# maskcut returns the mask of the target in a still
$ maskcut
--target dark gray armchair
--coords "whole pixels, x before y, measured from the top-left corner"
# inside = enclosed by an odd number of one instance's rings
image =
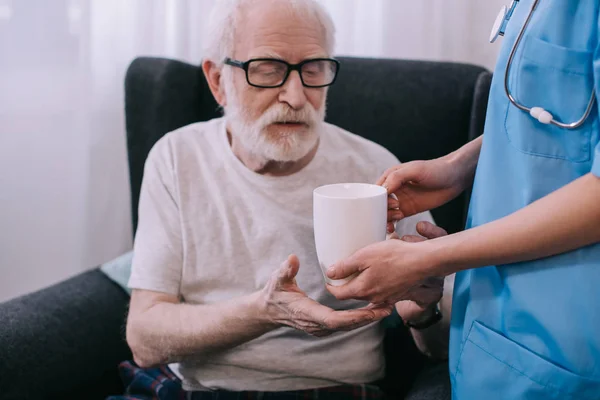
[[[124,340],[124,324],[128,298],[124,291],[96,269],[38,292],[0,304],[0,399],[98,399],[122,392],[116,369],[118,362],[132,357]],[[342,64],[338,81],[329,92],[328,121],[383,145],[404,162],[416,159],[428,159],[444,155],[482,133],[491,75],[483,68],[461,64],[374,59],[340,58]],[[127,133],[132,201],[132,222],[137,226],[137,205],[145,159],[151,147],[165,133],[187,124],[216,117],[218,110],[198,66],[171,60],[154,58],[138,58],[130,65],[125,82]],[[446,363],[433,364],[419,354],[397,316],[392,316],[387,322],[386,347],[387,379],[382,383],[396,398],[419,399],[450,399]],[[465,220],[466,196],[461,197],[432,212],[437,223],[451,232],[461,230]]]

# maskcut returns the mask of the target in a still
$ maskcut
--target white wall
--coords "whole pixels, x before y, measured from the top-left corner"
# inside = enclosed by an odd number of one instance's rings
[[[129,200],[123,113],[123,78],[126,67],[136,55],[160,55],[179,58],[196,63],[201,59],[202,27],[213,0],[0,0],[0,301],[40,288],[81,272],[116,256],[130,248]],[[338,29],[338,53],[346,55],[464,61],[493,67],[497,47],[487,44],[489,29],[502,0],[320,0],[332,13]]]
[[[319,0],[329,9],[333,16],[338,30],[338,49],[340,53],[361,56],[460,61],[473,63],[493,69],[495,63],[499,42],[493,45],[488,42],[491,27],[501,6],[509,2],[508,0],[488,0],[484,1],[464,0]]]

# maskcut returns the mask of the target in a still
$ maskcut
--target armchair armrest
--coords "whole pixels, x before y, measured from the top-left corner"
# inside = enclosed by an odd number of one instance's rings
[[[77,393],[87,398],[103,398],[108,394],[122,393],[116,367],[120,361],[132,358],[124,338],[123,330],[127,306],[129,297],[121,288],[96,269],[31,294],[0,304],[0,393],[8,399],[61,397],[70,398]]]
[[[442,362],[429,362],[419,374],[405,400],[451,400],[451,386],[448,369],[448,361],[444,361]]]

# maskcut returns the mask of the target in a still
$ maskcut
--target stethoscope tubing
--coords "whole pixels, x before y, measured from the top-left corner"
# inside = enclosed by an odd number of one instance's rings
[[[527,28],[538,5],[541,0],[535,0],[524,24],[520,31],[516,41],[512,49],[508,60],[504,78],[504,86],[507,97],[512,104],[519,109],[532,115],[533,118],[540,119],[536,116],[534,116],[536,110],[547,112],[539,107],[528,107],[518,102],[516,98],[512,94],[509,87],[510,70],[515,56]],[[593,90],[585,112],[583,116],[577,121],[570,123],[565,123],[558,121],[553,117],[546,123],[565,129],[572,130],[576,129],[582,126],[590,115],[593,109],[595,102],[595,91]]]

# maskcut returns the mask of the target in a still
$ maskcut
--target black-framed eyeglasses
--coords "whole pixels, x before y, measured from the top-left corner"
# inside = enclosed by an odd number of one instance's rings
[[[249,85],[260,88],[276,88],[284,85],[292,71],[298,71],[303,85],[310,88],[319,88],[332,85],[336,80],[340,65],[339,61],[334,59],[326,58],[307,59],[297,64],[291,64],[279,59],[265,58],[252,59],[244,62],[227,58],[224,61],[225,64],[243,69],[246,74],[246,78]]]

